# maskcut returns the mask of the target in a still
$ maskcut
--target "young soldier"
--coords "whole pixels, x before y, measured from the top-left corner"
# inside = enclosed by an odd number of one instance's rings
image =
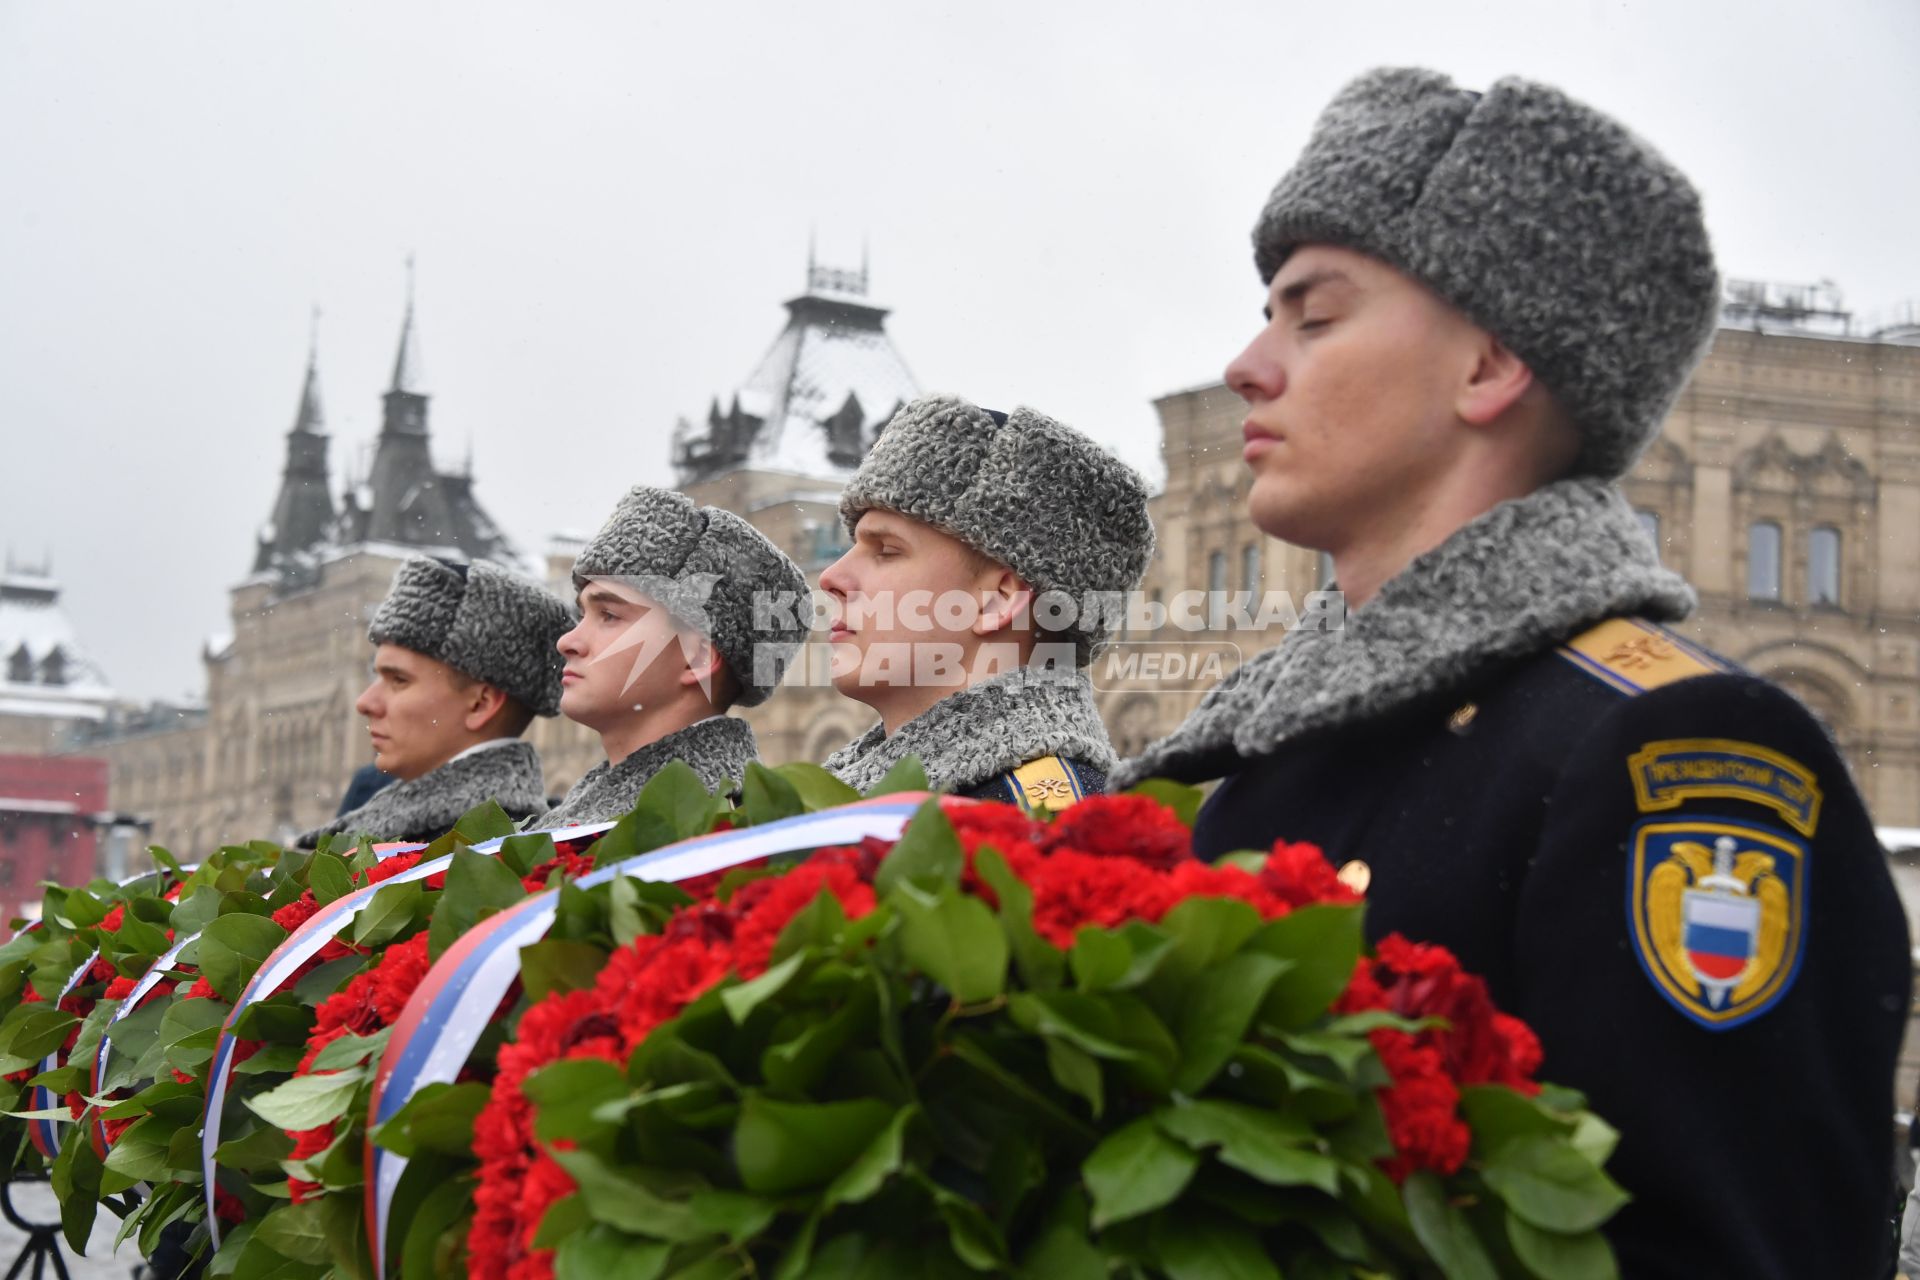
[[[1080,433],[1028,408],[1001,415],[952,397],[925,397],[904,407],[888,425],[842,495],[841,512],[855,544],[819,581],[841,610],[833,626],[835,687],[878,712],[882,722],[826,760],[826,767],[854,787],[869,787],[906,755],[918,756],[936,789],[1055,810],[1102,789],[1115,758],[1083,668],[1105,635],[1118,598],[1138,585],[1154,547],[1144,485],[1137,474]]]
[[[398,779],[356,807],[299,836],[296,843],[311,848],[323,834],[366,833],[380,839],[429,841],[444,833],[468,810],[492,798],[516,819],[538,811],[545,805],[539,757],[520,736],[535,715],[554,716],[560,707],[560,662],[552,647],[573,621],[565,603],[531,581],[483,561],[461,566],[416,556],[403,563],[369,627],[375,677],[354,705],[366,719],[378,767]]]
[[[1251,518],[1268,534],[1330,553],[1351,611],[1344,631],[1295,633],[1215,688],[1186,722],[1117,777],[1226,778],[1200,811],[1195,844],[1207,854],[1309,839],[1368,887],[1367,929],[1446,945],[1541,1036],[1545,1077],[1582,1089],[1622,1136],[1610,1169],[1634,1198],[1609,1231],[1627,1276],[1869,1276],[1886,1255],[1891,1081],[1908,1005],[1907,929],[1867,813],[1832,740],[1791,696],[1665,630],[1695,599],[1659,557],[1614,484],[1655,434],[1716,324],[1717,277],[1696,194],[1680,172],[1612,120],[1548,87],[1510,79],[1476,94],[1426,70],[1365,75],[1338,95],[1263,211],[1254,238],[1269,320],[1225,374],[1245,402]]]
[[[588,771],[558,806],[532,825],[544,829],[616,820],[630,809],[645,783],[672,759],[684,760],[710,789],[740,779],[759,752],[748,723],[727,713],[733,706],[755,706],[770,697],[805,636],[807,584],[798,566],[760,532],[731,512],[697,505],[682,493],[638,485],[623,498],[606,524],[576,559],[573,571],[582,617],[557,645],[564,662],[561,708],[568,717],[599,732],[608,761]]]

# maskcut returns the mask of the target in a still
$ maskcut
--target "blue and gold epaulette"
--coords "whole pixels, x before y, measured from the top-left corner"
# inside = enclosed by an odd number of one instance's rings
[[[1098,783],[1087,777],[1074,761],[1049,754],[1001,774],[996,781],[1005,786],[1008,800],[1031,812],[1064,810],[1088,795],[1100,790]]]
[[[1693,677],[1727,673],[1735,668],[1664,627],[1637,618],[1613,618],[1568,641],[1556,651],[1584,673],[1629,697]]]

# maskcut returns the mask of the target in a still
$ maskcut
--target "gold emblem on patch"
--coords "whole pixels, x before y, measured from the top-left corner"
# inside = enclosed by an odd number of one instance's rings
[[[1652,633],[1645,633],[1620,641],[1607,650],[1601,659],[1605,664],[1626,671],[1643,672],[1657,664],[1673,660],[1677,655],[1676,649],[1666,637]]]

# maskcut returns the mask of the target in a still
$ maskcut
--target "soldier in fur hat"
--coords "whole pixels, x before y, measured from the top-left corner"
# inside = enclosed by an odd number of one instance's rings
[[[1510,78],[1474,93],[1426,70],[1366,74],[1337,95],[1262,213],[1253,238],[1268,318],[1225,376],[1249,406],[1244,429],[1252,521],[1268,534],[1330,553],[1350,610],[1345,630],[1296,632],[1220,684],[1177,731],[1122,767],[1117,778],[1224,779],[1200,811],[1194,843],[1205,854],[1311,840],[1368,893],[1367,929],[1445,945],[1541,1036],[1545,1077],[1582,1089],[1622,1136],[1610,1169],[1633,1198],[1608,1230],[1627,1276],[1872,1276],[1885,1256],[1892,1074],[1907,1014],[1907,927],[1861,797],[1826,730],[1791,696],[1667,629],[1694,605],[1613,484],[1652,439],[1715,327],[1719,285],[1699,202],[1685,176],[1615,121],[1549,87]]]
[[[637,485],[623,498],[603,528],[577,557],[573,572],[582,618],[558,643],[564,663],[560,707],[569,718],[598,731],[608,760],[588,771],[557,806],[532,825],[544,829],[616,820],[631,808],[643,786],[672,759],[685,761],[710,789],[741,781],[758,752],[751,727],[728,711],[760,704],[771,696],[804,638],[809,610],[791,607],[809,592],[804,575],[765,535],[731,512],[697,504],[676,491]]]
[[[909,403],[889,422],[842,496],[841,512],[854,544],[819,580],[840,611],[833,625],[835,687],[872,708],[882,721],[824,762],[841,779],[864,790],[907,755],[919,757],[936,789],[1053,810],[1102,789],[1115,757],[1083,668],[1110,630],[1123,595],[1137,587],[1154,547],[1144,485],[1136,473],[1076,430],[1025,407],[1001,415],[953,397],[930,396]]]
[[[403,563],[367,631],[374,648],[372,681],[354,705],[366,719],[378,766],[399,780],[356,807],[297,837],[298,844],[311,848],[323,834],[367,834],[386,840],[429,841],[448,831],[465,812],[490,799],[518,819],[545,807],[541,765],[534,747],[519,737],[535,716],[558,714],[561,666],[553,644],[573,623],[566,604],[530,580],[483,561],[462,566],[418,556]]]

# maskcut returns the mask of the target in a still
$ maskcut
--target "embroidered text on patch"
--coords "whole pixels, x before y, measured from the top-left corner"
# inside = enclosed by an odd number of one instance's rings
[[[1815,834],[1823,794],[1811,770],[1776,751],[1754,744],[1732,740],[1704,738],[1649,742],[1627,759],[1639,810],[1644,813],[1672,810],[1691,798],[1728,798],[1748,801],[1775,810],[1802,836]]]
[[[1713,1030],[1727,1030],[1762,1014],[1784,995],[1795,980],[1803,947],[1808,846],[1802,840],[1767,827],[1716,818],[1681,821],[1644,821],[1634,830],[1628,879],[1628,923],[1638,961],[1665,999],[1694,1022]]]

